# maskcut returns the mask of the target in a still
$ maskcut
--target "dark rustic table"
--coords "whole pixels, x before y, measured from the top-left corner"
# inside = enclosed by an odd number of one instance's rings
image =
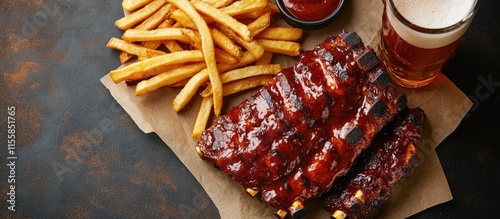
[[[108,72],[118,66],[118,52],[104,47],[112,36],[119,37],[122,32],[111,25],[122,16],[121,1],[18,0],[20,1],[0,1],[0,42],[1,98],[0,199],[0,218],[126,218],[130,217],[199,218],[219,218],[218,211],[200,185],[158,136],[141,132],[123,109],[119,106],[99,80]],[[436,149],[455,199],[417,214],[411,218],[500,218],[497,199],[500,195],[499,147],[500,123],[500,1],[482,0],[479,11],[457,54],[444,69],[444,73],[475,103],[459,127]],[[16,142],[10,141],[14,135]]]

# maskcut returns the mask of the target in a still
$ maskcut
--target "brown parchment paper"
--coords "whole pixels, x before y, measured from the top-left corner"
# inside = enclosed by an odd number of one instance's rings
[[[172,102],[179,89],[163,88],[154,92],[138,97],[134,95],[134,87],[127,87],[124,83],[114,84],[108,74],[100,80],[109,90],[111,94],[132,118],[142,131],[146,133],[155,132],[172,150],[200,183],[217,207],[222,218],[275,218],[274,209],[266,205],[258,198],[251,198],[241,186],[207,161],[200,159],[194,149],[196,142],[190,135],[199,109],[201,98],[197,97],[189,103],[181,113],[175,113],[172,109]],[[432,206],[451,200],[452,196],[447,181],[436,153],[435,149],[444,138],[454,131],[472,105],[471,101],[443,75],[439,75],[431,85],[420,89],[400,89],[407,94],[410,107],[420,107],[427,113],[427,124],[423,137],[417,146],[422,155],[422,162],[411,175],[405,178],[393,188],[390,198],[381,208],[378,218],[401,218],[410,216]],[[383,4],[381,0],[347,0],[342,10],[331,25],[321,30],[315,31],[306,31],[304,40],[302,44],[304,49],[311,49],[327,37],[336,35],[343,30],[357,32],[366,44],[376,48],[378,44]],[[308,211],[307,218],[329,218],[328,213],[322,209],[317,199],[306,202],[306,207]],[[225,109],[237,104],[246,96],[251,95],[248,93],[236,96],[229,96],[224,99]],[[273,61],[287,67],[292,65],[297,59],[283,56],[276,56]],[[281,25],[286,25],[281,21],[276,21]]]

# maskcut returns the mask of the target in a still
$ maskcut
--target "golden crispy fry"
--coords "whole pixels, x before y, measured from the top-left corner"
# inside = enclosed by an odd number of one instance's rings
[[[125,52],[122,51],[119,56],[119,59],[122,64],[126,63],[128,61],[135,56],[133,54],[129,54]],[[163,28],[170,27],[175,21],[176,20],[165,18],[164,19],[157,27],[158,28]],[[148,26],[151,25],[153,26],[157,24],[152,23],[154,21],[150,21],[152,22],[150,23],[148,22],[148,25],[143,25],[142,27],[142,24],[136,27],[135,29],[145,29],[145,30],[151,27],[152,26]],[[171,5],[169,4],[164,6],[158,11],[152,17],[159,13],[163,8],[170,8],[171,11]],[[142,44],[140,45],[150,49],[155,49],[159,47],[153,47],[155,48],[148,46],[151,44]],[[147,22],[147,21],[142,22],[144,23]],[[151,18],[151,17],[147,19],[148,20]]]
[[[182,51],[185,49],[175,40],[165,40],[164,42],[163,40],[163,45],[165,45],[165,47],[171,52],[175,52]]]
[[[261,16],[261,15],[265,13],[265,11],[253,11],[245,14],[235,15],[233,17],[238,20],[252,20],[256,19]]]
[[[169,40],[183,39],[184,41],[188,41],[185,38],[184,34],[182,33],[184,29],[183,28],[161,28],[163,29],[149,30],[142,30],[130,29],[126,30],[122,36],[122,40],[123,39],[130,42],[136,41]],[[187,31],[190,29],[185,29]]]
[[[190,79],[184,79],[184,80],[174,83],[168,86],[168,87],[175,88],[183,88],[185,85],[186,87],[186,85],[189,80]],[[202,85],[201,85],[202,87],[204,86]]]
[[[207,25],[205,21],[192,5],[186,0],[168,0],[178,8],[184,11],[191,19],[195,24],[200,34],[202,43],[202,48],[206,63],[208,71],[209,78],[211,83],[213,87],[213,93],[214,111],[216,116],[219,116],[222,108],[222,98],[223,100],[222,91],[222,84],[220,80],[215,58],[214,46],[210,30]]]
[[[155,50],[159,48],[161,46],[161,42],[159,41],[147,41],[143,42],[139,45],[145,48]],[[120,62],[123,64],[128,61],[135,56],[134,54],[130,54],[124,51],[123,50],[120,54],[119,59],[120,57]],[[145,57],[143,56],[140,58],[142,59]],[[135,43],[134,45],[136,45]]]
[[[158,29],[170,27],[176,22],[174,19],[168,18],[164,20],[157,28]]]
[[[241,0],[235,2],[228,6],[220,9],[220,11],[229,15],[232,16],[244,14],[256,11],[262,11],[267,5],[267,0]]]
[[[182,66],[160,74],[153,77],[147,80],[144,80],[138,83],[134,94],[138,96],[158,89],[165,86],[168,86],[181,81],[187,79],[191,77],[202,70],[206,68],[206,64],[203,62],[199,62],[201,63],[196,63]]]
[[[165,55],[159,56],[144,60],[140,62],[133,63],[125,67],[111,71],[110,75],[114,83],[118,83],[124,80],[138,80],[150,77],[159,74],[175,67],[179,64],[190,62],[203,61],[204,57],[202,52],[198,50],[191,50],[189,51],[183,51],[174,53],[170,53]]]
[[[199,138],[206,127],[213,107],[216,116],[220,115],[224,96],[266,84],[281,69],[279,65],[270,64],[274,53],[297,56],[301,45],[295,42],[302,38],[302,30],[293,28],[280,28],[270,27],[272,15],[278,12],[277,6],[267,0],[123,0],[123,8],[131,13],[115,22],[116,27],[125,30],[121,39],[111,38],[107,47],[122,50],[119,57],[122,64],[137,55],[137,62],[110,72],[111,79],[116,83],[123,81],[136,83],[136,95],[142,95],[166,86],[182,88],[173,101],[173,110],[179,112],[188,103],[201,87],[206,87],[201,93],[203,99],[191,134],[195,139]],[[162,52],[159,48],[163,45],[167,48]]]
[[[200,87],[202,85],[209,80],[208,72],[206,68],[189,79],[189,80],[178,94],[173,101],[173,108],[176,113],[183,109],[186,104],[190,101]],[[256,60],[254,56],[248,52],[244,52],[239,62],[235,64],[218,64],[217,67],[220,72],[224,72],[244,66],[248,65]]]
[[[244,14],[234,15],[233,17],[239,20],[244,19],[256,19],[262,15],[266,13],[270,13],[272,17],[272,15],[279,12],[279,11],[276,5],[272,3],[268,2],[265,8],[261,10],[253,11]]]
[[[196,29],[196,25],[194,23],[185,12],[179,9],[178,10],[174,10],[169,17],[177,21],[176,25],[179,25],[183,27],[192,29]]]
[[[235,57],[223,50],[218,48],[215,48],[215,56],[217,63],[222,63],[233,64],[238,62],[238,58]]]
[[[190,29],[184,28],[161,28],[163,29],[149,30],[150,31],[132,29],[126,30],[122,37],[126,41],[147,41],[168,40],[176,40],[193,45],[197,49],[201,49],[202,46],[200,37],[197,32]]]
[[[219,8],[227,6],[231,4],[232,2],[233,4],[233,0],[201,0],[204,2],[214,7],[215,8]]]
[[[184,31],[182,32],[188,40],[188,41],[183,43],[187,43],[189,44],[195,48],[199,50],[203,50],[202,45],[202,39],[199,32],[193,31]],[[213,45],[213,41],[209,41],[212,43]]]
[[[292,56],[298,56],[301,46],[299,43],[288,41],[266,40],[268,39],[256,39],[255,41],[265,49],[265,51],[282,54]]]
[[[170,16],[170,18],[171,18],[177,21],[177,23],[173,26],[178,27],[184,27],[195,30],[197,29],[196,25],[194,23],[187,14],[183,11],[179,9],[178,10],[174,10]],[[205,16],[202,14],[200,14],[207,24],[207,25],[212,23],[215,21],[209,17]]]
[[[160,41],[145,41],[140,44],[141,46],[152,50],[154,51],[158,51],[155,49],[158,49],[162,44],[162,42]],[[138,56],[138,60],[143,60],[154,56],[148,55],[150,56],[146,55],[147,56]],[[147,53],[149,53],[148,50]]]
[[[243,67],[252,63],[256,61],[256,59],[251,53],[247,52],[243,52],[243,54],[241,58],[238,62],[239,63],[232,64],[228,64],[222,63],[217,65],[218,70],[222,73],[228,71],[238,68]]]
[[[212,97],[206,97],[202,99],[202,100],[199,112],[198,113],[196,121],[192,132],[192,137],[198,140],[205,129],[207,125],[210,116],[213,103]]]
[[[267,28],[268,28],[271,22],[271,17],[270,13],[264,13],[252,22],[253,23],[248,24],[248,27],[251,33],[251,37],[253,38],[262,31]]]
[[[130,28],[144,20],[149,17],[167,3],[167,0],[154,0],[144,7],[120,19],[115,22],[115,26],[123,30],[129,29]]]
[[[212,36],[214,40],[214,43],[222,49],[227,52],[233,56],[237,58],[240,58],[242,54],[241,48],[234,43],[231,39],[222,33],[217,29],[216,28],[212,28]]]
[[[249,66],[228,71],[222,74],[221,75],[221,80],[224,84],[229,82],[260,75],[276,75],[281,69],[281,68],[280,64],[269,64],[267,65],[257,65]]]
[[[226,96],[250,89],[260,86],[266,85],[272,78],[272,76],[256,76],[251,78],[230,82],[224,85],[224,90],[223,95]]]
[[[128,52],[121,51],[119,55],[119,60],[121,64],[125,64],[127,62],[132,58],[135,56],[131,54],[126,53]]]
[[[268,27],[255,36],[256,39],[268,39],[272,40],[293,41],[300,41],[303,35],[303,30],[299,28],[283,27]]]
[[[269,2],[267,2],[266,11],[270,12],[272,14],[278,13],[279,11],[278,6],[277,8],[276,4]]]
[[[140,45],[146,48],[151,49],[157,49],[161,46],[163,42],[161,41],[145,41],[140,44]]]
[[[146,50],[146,55],[144,56],[140,56],[136,57],[139,58],[136,60],[141,61],[152,57],[159,56],[155,54],[154,55],[155,50],[148,50],[147,52]],[[162,50],[161,52],[163,52]],[[166,54],[165,52],[164,54]]]
[[[232,30],[245,40],[247,41],[251,41],[250,34],[248,27],[227,14],[223,13],[217,9],[203,2],[196,2],[192,4],[196,9],[197,10],[206,15],[214,20],[218,23],[224,25]]]
[[[152,15],[137,26],[133,29],[148,30],[150,30],[156,28],[167,18],[169,14],[172,10],[172,5],[170,4],[166,4],[157,11]]]
[[[189,79],[189,80],[184,86],[174,99],[172,105],[173,111],[178,112],[184,108],[184,107],[191,99],[196,93],[196,92],[201,85],[209,80],[208,70],[204,69]]]
[[[264,48],[253,40],[249,42],[245,41],[245,40],[238,36],[230,29],[222,25],[218,25],[218,29],[223,33],[230,38],[235,41],[251,53],[256,59],[260,58],[265,51]]]
[[[131,12],[143,7],[152,1],[153,0],[123,0],[122,5],[123,8],[128,11]]]
[[[261,75],[275,75],[281,70],[281,66],[278,64],[271,64],[267,65],[257,65],[240,68],[225,72],[220,75],[222,83],[225,84],[230,82],[253,77]],[[205,90],[201,92],[201,96],[206,97],[211,96],[211,86],[209,85]]]
[[[261,65],[270,64],[272,60],[273,54],[274,53],[269,52],[265,52],[256,62],[255,64],[257,65]]]
[[[112,37],[105,47],[110,48],[111,48],[123,51],[128,53],[131,54],[138,55],[136,56],[152,57],[166,54],[165,52],[157,50],[155,50],[140,46],[136,44],[121,40],[117,38],[113,37]]]

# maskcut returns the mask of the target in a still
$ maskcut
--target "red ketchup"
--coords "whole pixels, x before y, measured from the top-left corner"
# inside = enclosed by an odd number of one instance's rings
[[[281,0],[288,11],[297,18],[302,20],[309,21],[315,21],[320,20],[325,18],[337,9],[338,5],[339,7],[340,0]]]

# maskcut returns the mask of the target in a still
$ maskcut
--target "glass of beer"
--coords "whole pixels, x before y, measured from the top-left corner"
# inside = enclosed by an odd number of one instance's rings
[[[380,55],[382,61],[386,67],[394,82],[404,87],[413,88],[422,87],[429,84],[441,71],[442,66],[454,55],[463,38],[464,34],[468,28],[478,7],[478,0],[384,0],[385,5],[383,14],[380,49]]]

